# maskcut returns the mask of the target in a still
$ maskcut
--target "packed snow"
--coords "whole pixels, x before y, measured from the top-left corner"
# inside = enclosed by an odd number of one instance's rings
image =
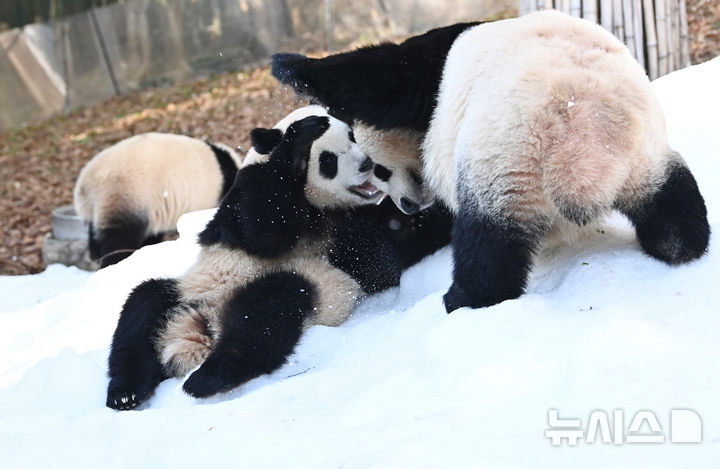
[[[405,273],[400,287],[366,299],[347,323],[337,328],[315,326],[307,331],[290,362],[272,375],[260,377],[226,394],[198,401],[181,392],[182,379],[163,381],[152,399],[137,411],[119,412],[105,408],[107,351],[122,303],[132,287],[145,278],[178,275],[191,265],[199,249],[193,239],[213,212],[192,213],[181,219],[179,240],[144,248],[122,263],[93,274],[56,265],[35,276],[0,278],[0,461],[2,468],[33,467],[191,467],[223,464],[232,467],[478,467],[501,468],[551,467],[718,467],[720,463],[720,247],[714,235],[708,255],[688,265],[671,268],[641,253],[628,222],[616,215],[572,245],[553,248],[540,255],[524,296],[480,310],[462,309],[446,316],[441,299],[451,280],[451,251],[445,248]],[[720,233],[720,91],[720,58],[658,79],[653,85],[666,111],[671,145],[685,156],[707,202],[712,230]],[[701,443],[678,443],[683,429],[669,420],[672,410],[688,410],[702,419]],[[546,433],[560,426],[583,432],[578,445],[570,446],[566,438],[556,447]],[[586,442],[591,415],[608,417],[606,444],[599,424],[595,443]],[[662,443],[640,443],[632,438],[638,435],[664,438]],[[560,418],[580,421],[549,423],[551,408]]]

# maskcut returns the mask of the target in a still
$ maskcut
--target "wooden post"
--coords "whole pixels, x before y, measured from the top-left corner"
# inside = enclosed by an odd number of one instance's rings
[[[654,7],[653,0],[642,0],[644,9],[645,31],[647,54],[647,63],[650,79],[654,79],[659,76],[658,65],[658,44],[656,30]]]

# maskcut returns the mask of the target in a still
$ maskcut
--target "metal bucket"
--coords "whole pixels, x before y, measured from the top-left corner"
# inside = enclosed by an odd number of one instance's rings
[[[54,209],[52,213],[52,237],[59,240],[84,240],[88,239],[88,225],[75,211],[73,205],[66,205]]]

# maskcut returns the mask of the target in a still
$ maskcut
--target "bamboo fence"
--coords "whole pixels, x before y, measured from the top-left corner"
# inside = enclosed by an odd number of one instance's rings
[[[583,18],[602,25],[625,43],[632,54],[645,68],[650,78],[653,79],[678,69],[690,65],[686,0],[520,0],[519,11],[521,15],[534,11],[554,8],[574,16]]]

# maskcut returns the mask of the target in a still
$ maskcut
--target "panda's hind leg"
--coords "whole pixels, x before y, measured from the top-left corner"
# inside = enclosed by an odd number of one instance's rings
[[[627,216],[635,227],[638,240],[643,250],[649,255],[671,265],[675,265],[689,262],[702,256],[707,250],[710,233],[705,204],[694,177],[681,159],[677,157],[671,158],[666,169],[664,181],[657,190],[637,200],[620,201],[616,207]]]
[[[190,375],[183,385],[184,391],[195,397],[207,397],[220,392],[229,390],[257,376],[271,372],[282,366],[293,351],[300,338],[305,318],[311,314],[314,304],[315,290],[312,284],[301,276],[288,272],[277,272],[267,274],[237,289],[224,308],[219,337],[211,353],[202,365]]]
[[[149,397],[156,387],[165,377],[162,367],[154,346],[154,342],[158,332],[164,325],[171,310],[177,306],[179,299],[176,279],[151,279],[141,283],[131,292],[122,309],[112,342],[108,363],[110,381],[108,386],[106,405],[111,408],[119,410],[129,410],[135,408]]]
[[[454,264],[452,285],[443,298],[447,313],[462,307],[476,308],[489,306],[506,300],[519,297],[524,291],[531,266],[534,252],[540,241],[544,231],[541,225],[535,226],[519,223],[509,218],[501,219],[478,212],[461,205],[452,228],[452,243]]]
[[[128,257],[136,250],[143,246],[146,238],[146,233],[148,226],[148,220],[146,216],[135,213],[116,213],[95,227],[91,227],[89,243],[91,258],[100,262],[100,269],[115,264]]]

